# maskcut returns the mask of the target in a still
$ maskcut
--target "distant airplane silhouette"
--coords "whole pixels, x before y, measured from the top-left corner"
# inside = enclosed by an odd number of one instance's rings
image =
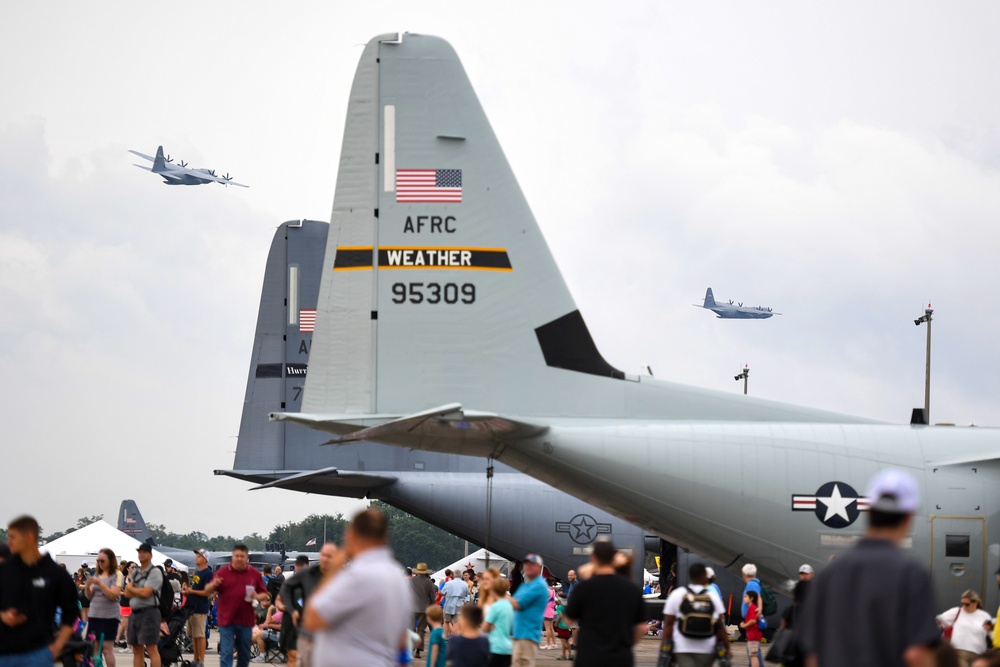
[[[736,304],[731,300],[726,304],[716,303],[711,286],[706,291],[704,302],[700,307],[711,310],[716,313],[718,318],[735,319],[765,319],[781,313],[774,313],[770,307],[755,306],[757,307],[743,306],[742,302]],[[694,305],[699,308],[699,303]]]

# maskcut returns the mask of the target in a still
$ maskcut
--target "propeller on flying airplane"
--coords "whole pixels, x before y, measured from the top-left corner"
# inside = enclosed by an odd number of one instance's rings
[[[232,178],[227,172],[224,176],[220,177],[227,181],[232,180],[233,176]]]
[[[170,163],[172,162],[172,159],[170,155],[169,154],[164,158],[165,162]]]
[[[741,307],[744,305],[742,304],[744,303],[740,302],[738,303],[739,307]]]
[[[180,159],[179,166],[183,168],[187,167],[188,163]]]

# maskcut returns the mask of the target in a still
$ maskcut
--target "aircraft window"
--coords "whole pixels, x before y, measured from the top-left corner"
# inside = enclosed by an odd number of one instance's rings
[[[970,557],[970,535],[955,535],[947,534],[945,537],[945,556],[951,558],[966,558]]]

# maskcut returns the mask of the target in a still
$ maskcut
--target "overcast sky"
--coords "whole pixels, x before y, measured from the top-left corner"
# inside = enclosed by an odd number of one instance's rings
[[[362,45],[377,34],[399,30],[440,35],[455,46],[599,347],[609,362],[631,373],[648,363],[657,377],[736,393],[735,373],[750,363],[750,392],[759,396],[902,422],[923,399],[925,329],[912,324],[930,299],[935,308],[932,419],[963,424],[1000,424],[1000,259],[1000,39],[1000,4],[983,2],[698,3],[516,2],[82,3],[7,3],[0,13],[0,358],[5,461],[0,489],[0,522],[31,511],[49,532],[96,513],[113,521],[120,499],[135,498],[147,519],[174,530],[241,535],[315,512],[351,511],[358,503],[277,490],[248,493],[244,483],[211,475],[232,465],[266,253],[275,227],[285,219],[329,219],[348,94]],[[133,167],[129,148],[152,154],[158,144],[193,166],[226,171],[252,188],[170,187]],[[718,298],[774,307],[782,316],[759,322],[719,320],[695,307],[710,285]]]

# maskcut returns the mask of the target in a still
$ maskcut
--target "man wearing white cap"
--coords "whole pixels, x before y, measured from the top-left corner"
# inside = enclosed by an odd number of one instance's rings
[[[811,565],[807,564],[803,564],[798,570],[799,576],[799,580],[804,582],[811,581],[814,575],[814,570]]]
[[[934,588],[929,573],[899,547],[911,530],[913,515],[921,506],[916,480],[906,471],[887,469],[875,475],[866,494],[871,503],[865,536],[856,546],[834,561],[810,584],[796,638],[813,665],[907,665],[930,664],[932,647],[940,641],[940,631],[935,622]]]

